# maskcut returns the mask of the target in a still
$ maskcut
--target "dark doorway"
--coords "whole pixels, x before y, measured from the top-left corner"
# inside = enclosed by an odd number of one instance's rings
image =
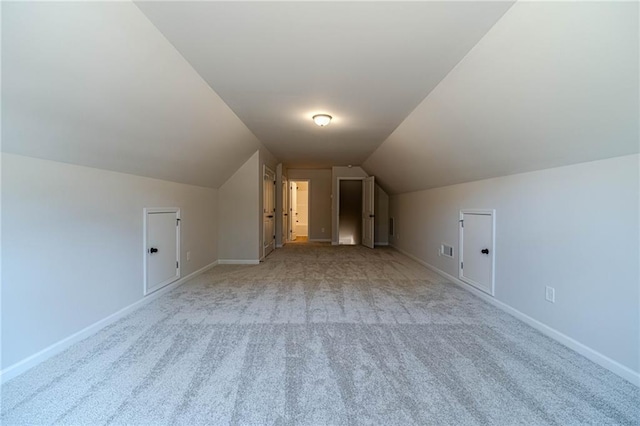
[[[362,240],[362,180],[340,180],[339,193],[339,244],[360,245]]]

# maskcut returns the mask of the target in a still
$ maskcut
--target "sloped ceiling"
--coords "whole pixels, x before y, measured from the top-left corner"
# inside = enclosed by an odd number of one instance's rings
[[[638,152],[638,2],[466,2],[444,2],[78,2],[2,2],[2,151],[217,188],[261,146],[259,139],[282,161],[298,168],[361,163],[391,193],[405,192]],[[309,121],[313,112],[331,112],[336,119],[328,128],[318,128]]]
[[[368,173],[374,175],[390,193],[406,192],[635,153],[639,151],[639,48],[638,3],[588,2],[519,2],[511,8],[475,47],[362,165]]]
[[[2,151],[208,187],[218,187],[261,146],[257,139],[209,86],[148,20],[132,2],[24,2],[20,3],[2,2]]]
[[[274,155],[291,167],[322,167],[362,163],[481,38],[510,6],[511,2],[233,2],[161,2],[137,1],[137,5]],[[312,114],[325,112],[334,116],[334,122],[326,128],[316,127],[311,120]]]

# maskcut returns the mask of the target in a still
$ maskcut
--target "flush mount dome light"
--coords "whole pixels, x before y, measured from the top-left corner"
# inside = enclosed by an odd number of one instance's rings
[[[332,118],[330,115],[326,114],[317,114],[312,117],[312,118],[316,125],[322,127],[326,126],[331,122]]]

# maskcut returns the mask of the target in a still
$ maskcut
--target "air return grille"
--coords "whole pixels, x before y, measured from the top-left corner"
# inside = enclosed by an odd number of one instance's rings
[[[443,243],[441,246],[440,251],[441,255],[447,257],[453,258],[454,256],[454,251],[453,247]]]

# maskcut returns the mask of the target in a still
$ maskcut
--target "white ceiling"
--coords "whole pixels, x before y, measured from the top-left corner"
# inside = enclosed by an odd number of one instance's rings
[[[392,193],[406,192],[635,153],[639,151],[639,12],[638,3],[584,2],[555,2],[551,3],[519,2],[513,6],[464,59],[410,115],[362,166],[373,175]]]
[[[138,2],[3,2],[2,9],[2,151],[209,187],[218,187],[264,143],[278,159],[298,168],[360,164],[393,194],[639,152],[638,2],[452,2],[322,2]],[[331,112],[336,120],[326,128],[317,128],[309,118],[315,112]]]
[[[131,2],[26,2],[20,3],[2,2],[2,151],[202,186],[219,187],[261,144],[219,97]]]
[[[511,6],[511,2],[201,2],[158,2],[138,1],[137,5],[270,151],[287,165],[295,167],[314,167],[362,163],[391,133]],[[326,129],[313,125],[311,115],[322,112],[334,115],[334,121]]]

